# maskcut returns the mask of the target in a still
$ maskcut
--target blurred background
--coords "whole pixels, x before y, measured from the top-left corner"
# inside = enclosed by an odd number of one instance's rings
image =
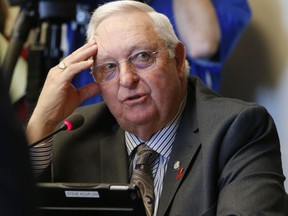
[[[227,63],[224,67],[223,74],[223,79],[221,87],[221,93],[225,96],[239,98],[248,101],[254,101],[266,107],[274,119],[279,133],[281,145],[283,166],[286,177],[288,177],[288,85],[288,0],[260,0],[249,0],[253,13],[252,20],[236,48],[230,57]],[[288,191],[288,180],[285,181],[286,191]]]
[[[288,83],[288,0],[249,0],[250,5],[253,12],[252,20],[236,48],[228,60],[223,71],[223,78],[220,93],[225,96],[238,98],[248,101],[254,101],[266,107],[274,119],[279,133],[281,145],[283,165],[285,175],[288,176]],[[10,8],[10,14],[6,31],[9,34],[14,24],[15,18],[19,11],[17,5]],[[288,179],[285,183],[286,191],[288,191]],[[20,76],[26,76],[24,73]]]

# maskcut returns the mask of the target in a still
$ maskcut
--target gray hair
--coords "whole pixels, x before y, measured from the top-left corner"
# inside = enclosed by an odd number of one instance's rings
[[[108,17],[118,12],[123,12],[139,11],[143,12],[149,16],[154,24],[154,29],[158,36],[166,42],[171,58],[175,57],[175,47],[179,41],[178,37],[176,35],[172,25],[168,17],[160,13],[156,12],[153,8],[146,4],[137,1],[129,0],[124,0],[120,1],[115,1],[103,4],[96,9],[92,15],[91,19],[89,23],[86,36],[88,41],[93,39],[96,30],[100,23]],[[188,76],[189,72],[189,65],[187,59],[186,61],[185,72]]]

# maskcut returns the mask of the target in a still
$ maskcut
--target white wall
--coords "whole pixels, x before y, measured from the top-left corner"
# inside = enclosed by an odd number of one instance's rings
[[[252,21],[236,49],[232,55],[224,69],[221,93],[226,96],[235,97],[250,101],[255,101],[265,106],[273,117],[275,121],[280,137],[284,173],[288,178],[288,0],[248,0],[253,10],[253,16]],[[285,181],[286,191],[288,191],[288,180]]]

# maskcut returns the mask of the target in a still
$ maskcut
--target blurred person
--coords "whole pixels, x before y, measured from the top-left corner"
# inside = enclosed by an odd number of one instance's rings
[[[252,13],[247,0],[232,0],[228,1],[224,0],[170,0],[166,1],[156,0],[152,0],[150,4],[155,10],[168,16],[176,32],[176,33],[186,46],[187,50],[187,58],[190,64],[190,74],[198,76],[208,87],[216,91],[220,90],[222,74],[222,69],[228,58],[233,51],[245,30],[251,19]]]
[[[207,87],[196,76],[190,77],[185,46],[176,36],[168,18],[164,15],[156,12],[148,5],[135,1],[116,1],[105,4],[94,11],[90,22],[87,34],[88,43],[75,51],[50,70],[35,109],[27,126],[26,133],[30,144],[56,129],[57,125],[73,112],[81,113],[85,118],[85,125],[74,131],[60,133],[36,146],[31,151],[39,151],[43,148],[53,148],[52,159],[48,158],[45,168],[41,162],[42,172],[38,173],[39,181],[70,182],[129,183],[134,173],[141,168],[136,162],[143,155],[137,151],[143,147],[153,150],[157,156],[152,161],[151,167],[145,171],[153,176],[153,194],[146,194],[144,184],[140,187],[148,215],[287,215],[284,184],[285,178],[282,169],[280,146],[276,128],[273,120],[265,108],[254,103],[249,103],[239,100],[222,97]],[[95,81],[79,89],[75,88],[71,82],[76,75],[89,68]],[[93,105],[79,107],[82,101],[97,94],[102,94],[104,101]],[[34,163],[35,170],[41,167]]]

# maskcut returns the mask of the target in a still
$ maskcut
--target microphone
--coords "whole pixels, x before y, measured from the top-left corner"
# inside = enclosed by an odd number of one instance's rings
[[[39,140],[29,145],[28,147],[31,148],[47,139],[56,134],[60,132],[61,131],[65,130],[70,131],[78,128],[82,126],[85,120],[84,119],[83,115],[82,115],[78,113],[73,113],[75,114],[70,115],[63,123],[60,127],[60,128],[51,133]]]

